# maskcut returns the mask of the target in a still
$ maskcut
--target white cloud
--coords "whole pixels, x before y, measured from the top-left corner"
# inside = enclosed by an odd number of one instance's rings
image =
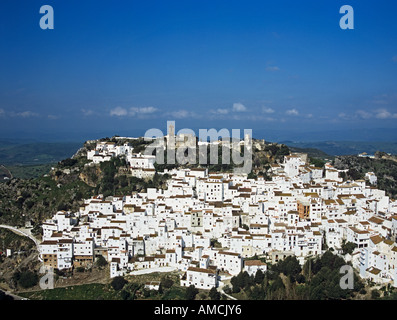
[[[82,112],[84,116],[89,116],[94,114],[94,111],[89,109],[81,109],[81,113]]]
[[[150,114],[154,113],[159,110],[158,109],[154,107],[150,106],[149,107],[145,107],[137,108],[136,107],[130,108],[130,112],[129,112],[131,116],[142,114]]]
[[[387,105],[389,102],[385,99],[376,99],[378,100],[373,100],[372,103],[378,105]]]
[[[110,111],[110,115],[113,116],[127,116],[128,112],[127,109],[121,107],[117,107],[115,108]]]
[[[263,119],[263,120],[271,122],[276,121],[276,119],[272,117],[266,117],[264,118]]]
[[[245,117],[246,120],[253,121],[263,121],[270,122],[277,121],[277,119],[273,117],[265,116],[258,114],[254,114],[256,115],[249,115]]]
[[[395,62],[397,62],[397,55],[396,55],[392,57],[392,61]]]
[[[233,106],[232,111],[235,112],[243,112],[247,111],[247,109],[243,104],[239,103],[234,103]]]
[[[381,119],[385,119],[390,117],[391,116],[390,112],[389,112],[385,109],[379,109],[376,114],[376,118]]]
[[[51,115],[51,114],[47,116],[48,119],[55,120],[60,118],[60,116],[55,115]]]
[[[287,110],[286,113],[288,115],[297,116],[299,113],[297,109],[293,108],[294,109]]]
[[[380,108],[373,111],[372,112],[363,110],[356,110],[354,114],[348,114],[344,112],[342,112],[338,114],[338,118],[339,118],[343,120],[353,120],[362,119],[366,120],[375,118],[378,119],[382,120],[389,119],[397,119],[397,113],[393,113],[384,108]]]
[[[376,110],[376,118],[381,119],[397,118],[397,113],[392,114],[386,109],[380,109]]]
[[[273,72],[278,71],[281,69],[279,67],[275,66],[269,66],[265,69],[268,71]]]
[[[39,116],[38,114],[31,111],[22,111],[24,112],[12,113],[12,116],[20,117],[25,118],[35,117]]]
[[[240,121],[241,120],[245,118],[245,117],[239,114],[233,114],[235,115],[231,115],[231,119],[234,120]]]
[[[148,106],[150,107],[144,107],[140,109],[140,112],[143,113],[154,113],[158,111],[159,111],[159,109],[152,106]]]
[[[10,111],[12,112],[7,112],[3,109],[0,109],[0,117],[3,116],[19,117],[26,118],[34,117],[38,117],[39,115],[39,114],[28,110],[26,111],[16,112]]]
[[[154,107],[150,106],[148,107],[132,107],[128,109],[120,107],[117,107],[111,110],[110,113],[111,116],[116,116],[120,117],[127,116],[140,116],[152,114],[160,110]],[[85,110],[89,112],[87,113],[91,114],[89,110]]]
[[[342,112],[343,113],[339,113],[338,116],[339,118],[346,119],[348,118],[347,114]]]
[[[360,118],[364,119],[368,119],[372,117],[372,114],[366,111],[362,110],[357,110],[356,113]]]
[[[246,107],[241,103],[234,103],[231,109],[225,108],[219,108],[210,110],[209,113],[213,115],[220,115],[222,116],[230,114],[232,112],[244,112],[248,111]],[[231,117],[233,118],[232,114]],[[233,117],[236,118],[236,116]]]
[[[169,114],[175,118],[179,119],[190,118],[188,117],[192,118],[196,117],[196,114],[187,110],[182,110],[184,109],[180,110],[174,111]]]
[[[275,112],[275,110],[269,107],[263,107],[262,110],[263,114],[264,113],[270,114]]]
[[[219,108],[215,110],[210,110],[210,113],[215,114],[221,115],[225,115],[229,113],[229,110],[227,109]]]
[[[232,108],[221,108],[213,109],[209,110],[209,113],[213,116],[224,116],[228,115],[232,118],[235,119],[239,117],[235,115],[234,116],[230,113],[235,113],[246,112],[249,110],[241,103],[233,103],[233,104]]]

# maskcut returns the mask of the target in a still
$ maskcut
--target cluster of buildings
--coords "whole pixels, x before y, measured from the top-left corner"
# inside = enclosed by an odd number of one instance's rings
[[[87,159],[91,161],[92,164],[98,164],[103,162],[110,161],[114,157],[119,157],[123,156],[127,163],[129,167],[131,175],[142,179],[154,177],[153,176],[155,173],[155,169],[154,165],[155,161],[155,155],[146,155],[139,152],[134,152],[134,147],[127,143],[120,145],[115,142],[109,141],[98,141],[96,145],[95,149],[87,151]]]
[[[152,154],[162,153],[163,157],[158,157],[158,159],[163,158],[159,164],[174,164],[182,162],[191,164],[196,162],[196,152],[200,153],[209,149],[217,150],[219,147],[226,148],[235,153],[240,155],[241,150],[251,150],[252,146],[252,140],[249,134],[245,134],[243,141],[236,137],[231,138],[228,136],[218,140],[220,134],[224,132],[211,131],[205,135],[205,139],[198,140],[195,135],[188,133],[179,133],[175,134],[175,129],[174,124],[169,124],[167,135],[158,137],[145,137],[145,153],[134,149],[134,148],[128,141],[138,139],[136,138],[124,138],[116,137],[110,141],[103,141],[99,140],[90,141],[90,144],[95,144],[95,148],[87,151],[86,157],[90,162],[86,164],[87,166],[99,164],[110,160],[115,157],[123,157],[128,165],[130,174],[135,177],[143,179],[150,179],[155,175],[156,171],[154,165],[156,161],[156,156]],[[264,145],[264,140],[260,140],[253,145],[260,150],[262,145]],[[198,157],[200,162],[202,155],[206,165],[208,160],[206,151]],[[165,151],[169,153],[173,153],[172,159],[164,159]],[[210,156],[214,157],[209,160],[218,161],[218,156],[211,151]],[[117,139],[122,139],[125,143],[121,144]],[[233,160],[240,161],[242,159],[234,159],[234,155],[232,155]]]
[[[144,192],[105,198],[98,196],[86,199],[78,212],[58,212],[43,224],[43,241],[40,246],[40,257],[47,266],[62,269],[92,265],[97,256],[103,256],[110,263],[110,277],[127,274],[142,270],[159,270],[169,268],[181,271],[181,284],[187,286],[194,284],[197,288],[208,289],[217,286],[219,282],[244,270],[253,275],[258,269],[266,270],[266,264],[252,257],[264,257],[273,263],[289,255],[294,255],[303,264],[306,259],[322,254],[329,247],[340,253],[343,242],[351,242],[357,245],[354,253],[348,257],[363,277],[378,282],[396,282],[397,246],[395,242],[397,226],[397,203],[367,180],[345,181],[339,177],[340,171],[327,164],[323,169],[308,165],[304,155],[294,154],[285,157],[284,162],[271,167],[272,181],[267,181],[261,177],[249,180],[245,174],[210,172],[203,168],[187,169],[174,169],[167,172],[171,177],[166,189],[149,188]],[[125,154],[130,164],[145,167],[147,163],[134,158],[133,153],[127,146],[117,146],[105,142],[87,156],[92,159],[101,155],[106,150],[116,155]]]

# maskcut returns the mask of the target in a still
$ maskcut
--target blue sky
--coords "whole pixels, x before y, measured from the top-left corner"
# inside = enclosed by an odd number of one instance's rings
[[[397,3],[393,1],[318,0],[242,1],[229,0],[147,1],[1,0],[0,5],[0,137],[32,138],[42,140],[69,140],[97,138],[115,135],[143,135],[147,129],[158,128],[165,131],[167,120],[176,120],[176,129],[190,128],[196,131],[200,128],[252,129],[254,137],[272,140],[363,140],[396,141],[397,135]],[[53,6],[55,15],[55,30],[43,30],[39,28],[40,7],[45,4]],[[341,30],[339,8],[346,3],[354,8],[354,30]]]

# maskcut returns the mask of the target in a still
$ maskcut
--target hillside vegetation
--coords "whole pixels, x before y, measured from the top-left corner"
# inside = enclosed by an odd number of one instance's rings
[[[275,264],[268,264],[268,269],[264,272],[258,270],[254,275],[250,275],[246,272],[241,272],[236,276],[231,279],[231,287],[227,286],[224,290],[226,293],[243,300],[352,300],[366,300],[370,299],[397,300],[397,290],[389,284],[380,287],[370,281],[363,281],[354,271],[352,282],[353,286],[352,289],[343,289],[341,286],[341,267],[346,266],[351,266],[350,262],[348,263],[340,256],[330,251],[326,251],[323,255],[308,260],[301,266],[295,256],[290,256],[282,260]]]
[[[333,164],[337,169],[344,170],[349,170],[344,177],[346,179],[354,179],[352,180],[364,179],[366,172],[374,172],[377,177],[377,187],[382,190],[385,190],[388,196],[395,199],[397,195],[397,162],[392,160],[380,158],[366,158],[354,156],[339,156],[334,159]]]

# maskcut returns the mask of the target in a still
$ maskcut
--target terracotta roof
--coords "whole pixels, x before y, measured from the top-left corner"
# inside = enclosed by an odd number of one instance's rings
[[[266,264],[259,260],[246,260],[244,263],[245,266],[257,266],[266,265]]]
[[[201,273],[216,274],[216,271],[215,270],[200,268],[194,267],[190,267],[186,270],[189,271],[199,272]]]

